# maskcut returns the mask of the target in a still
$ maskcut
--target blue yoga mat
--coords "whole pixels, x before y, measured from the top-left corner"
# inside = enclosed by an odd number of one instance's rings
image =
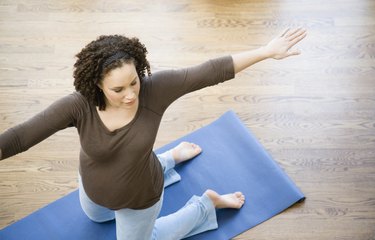
[[[210,188],[222,194],[237,191],[243,192],[246,197],[246,203],[240,210],[228,209],[217,210],[219,228],[188,238],[192,239],[213,240],[229,239],[257,225],[278,214],[295,203],[304,200],[304,195],[293,182],[271,157],[239,119],[234,112],[229,111],[210,124],[159,149],[155,152],[160,153],[175,146],[182,141],[188,141],[196,143],[202,147],[203,151],[199,156],[175,168],[181,176],[181,181],[170,186],[165,189],[164,201],[161,216],[167,215],[176,211],[184,205],[194,195],[201,195],[206,189]],[[114,221],[102,224],[91,222],[84,214],[79,204],[78,191],[74,191],[66,196],[50,204],[0,231],[0,240],[27,239],[49,240],[58,239],[83,240],[87,239],[116,240]]]

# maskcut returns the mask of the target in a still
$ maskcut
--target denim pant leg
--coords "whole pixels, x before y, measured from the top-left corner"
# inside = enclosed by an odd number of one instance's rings
[[[175,167],[175,162],[173,158],[172,151],[173,150],[169,150],[165,152],[157,155],[158,159],[162,166],[164,173],[168,173],[167,172]]]
[[[207,195],[204,194],[200,197],[194,196],[187,202],[185,206],[176,212],[167,216],[163,217],[157,219],[153,232],[153,239],[164,240],[176,240],[181,239],[200,233],[210,230],[216,229],[218,227],[215,208],[212,202]]]
[[[158,157],[160,163],[161,163],[164,173],[164,187],[167,187],[172,184],[181,180],[181,178],[179,174],[174,170],[175,164],[175,162],[172,155],[172,150],[170,150],[156,156]]]
[[[89,198],[85,192],[82,183],[80,175],[79,178],[79,195],[81,206],[86,215],[93,221],[99,223],[108,221],[116,219],[116,235],[117,240],[150,240],[152,235],[153,227],[154,229],[155,222],[160,212],[162,203],[162,198],[155,204],[151,207],[146,209],[138,210],[128,209],[126,208],[114,211],[99,205],[95,203]]]
[[[167,240],[174,240],[181,239],[206,231],[218,228],[216,214],[216,210],[212,202],[207,195],[204,194],[200,197],[194,196],[187,202],[185,206],[176,212],[167,216],[162,217],[156,220],[156,223],[152,235],[152,239]],[[172,151],[170,150],[157,156],[163,167],[165,180],[165,186],[181,179],[177,172],[174,171],[175,162],[172,156]]]
[[[162,206],[163,198],[163,193],[160,200],[150,208],[138,210],[128,209],[122,209],[115,211],[116,219],[116,235],[118,240],[150,240],[152,235],[156,220],[160,212]],[[162,166],[164,172],[165,182],[174,182],[180,180],[180,176],[173,169],[175,165],[171,150],[161,154],[157,156]]]
[[[116,219],[116,232],[117,240],[150,240],[151,238],[155,223],[156,220],[160,212],[162,204],[163,194],[160,200],[150,208],[138,210],[130,209],[121,209],[115,211]]]
[[[81,206],[83,210],[88,217],[90,219],[95,222],[104,222],[109,221],[115,219],[115,212],[109,209],[99,205],[93,202],[87,195],[83,187],[81,176],[79,174],[78,178],[79,184],[79,197]]]

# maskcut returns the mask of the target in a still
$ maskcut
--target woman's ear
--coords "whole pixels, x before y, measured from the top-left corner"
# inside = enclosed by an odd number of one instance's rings
[[[102,90],[103,88],[101,85],[101,83],[98,83],[96,84],[99,89]]]

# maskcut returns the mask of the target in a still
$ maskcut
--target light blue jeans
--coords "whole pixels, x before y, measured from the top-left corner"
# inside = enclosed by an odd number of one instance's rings
[[[150,208],[140,210],[128,209],[122,209],[114,211],[99,205],[89,199],[84,190],[80,175],[79,178],[79,192],[80,202],[83,210],[92,221],[99,222],[104,222],[116,219],[116,235],[118,240],[149,240],[153,239],[166,240],[176,240],[181,239],[206,231],[218,228],[215,208],[212,202],[207,195],[198,196],[194,196],[187,202],[185,206],[176,212],[165,217],[157,218],[160,212],[163,200],[163,194],[159,201]],[[170,150],[158,156],[164,171],[165,183],[165,187],[175,182],[180,180],[180,177],[174,169],[175,163]]]

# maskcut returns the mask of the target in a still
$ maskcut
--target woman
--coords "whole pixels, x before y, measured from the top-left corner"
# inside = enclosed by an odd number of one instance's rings
[[[135,38],[130,39],[120,35],[102,36],[90,43],[77,54],[74,75],[76,92],[57,101],[45,110],[27,121],[9,129],[0,135],[0,159],[5,159],[23,151],[45,139],[57,131],[73,126],[78,130],[81,146],[80,154],[79,187],[81,206],[88,217],[95,222],[103,222],[116,219],[116,233],[118,239],[181,239],[205,231],[217,228],[215,208],[241,208],[245,201],[243,194],[238,192],[221,195],[209,189],[199,197],[193,196],[183,208],[171,215],[157,219],[161,208],[165,183],[172,182],[180,176],[173,170],[174,165],[193,158],[201,152],[200,147],[192,143],[184,142],[157,157],[153,151],[153,146],[162,116],[169,105],[184,94],[231,79],[239,72],[255,63],[268,58],[281,59],[300,53],[291,48],[307,35],[304,29],[286,30],[262,48],[211,60],[196,66],[177,70],[160,71],[151,75],[149,63],[146,58],[147,49]]]

